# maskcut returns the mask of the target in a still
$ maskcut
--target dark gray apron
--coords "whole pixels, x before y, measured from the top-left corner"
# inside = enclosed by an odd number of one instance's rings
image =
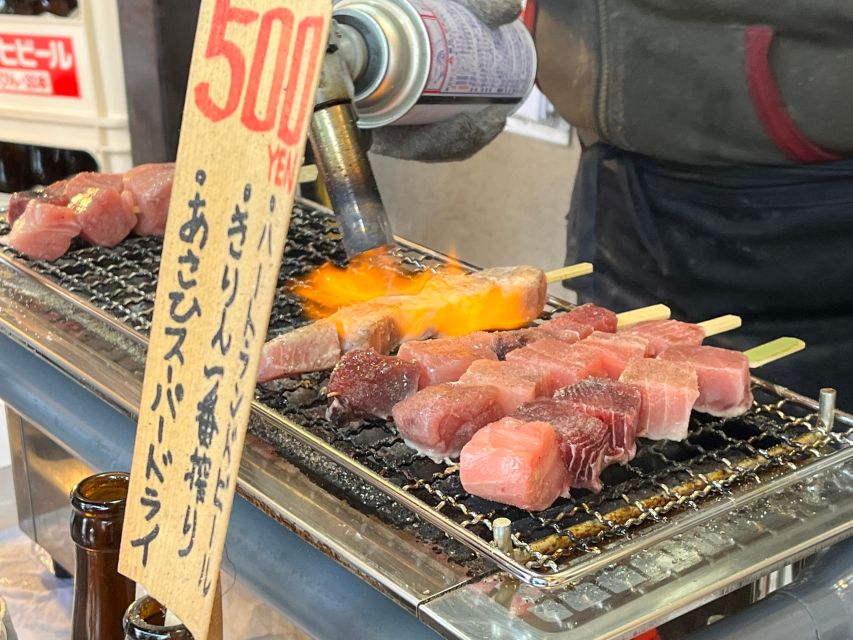
[[[743,316],[744,328],[708,341],[713,344],[742,350],[781,336],[797,336],[809,343],[806,351],[759,370],[756,374],[815,398],[821,386],[837,387],[840,406],[853,406],[853,160],[797,167],[744,167],[708,170],[665,164],[599,144],[584,149],[569,216],[567,264],[586,260],[595,263],[595,276],[571,283],[581,298],[620,310],[662,302],[671,306],[675,318],[696,322],[729,313]]]

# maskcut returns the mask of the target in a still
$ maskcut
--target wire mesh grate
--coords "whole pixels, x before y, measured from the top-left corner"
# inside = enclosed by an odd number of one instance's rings
[[[755,388],[756,402],[747,415],[734,419],[719,419],[697,414],[693,415],[690,435],[684,442],[641,442],[636,458],[624,466],[610,466],[602,473],[603,489],[598,495],[579,489],[548,509],[535,513],[491,502],[467,493],[461,485],[457,466],[437,463],[419,456],[402,442],[391,422],[375,419],[336,424],[325,419],[327,374],[318,373],[257,386],[256,400],[414,497],[447,520],[489,542],[494,519],[505,516],[513,522],[514,559],[529,569],[545,573],[557,571],[578,556],[597,554],[643,527],[662,525],[679,509],[700,509],[705,498],[727,494],[745,483],[756,483],[769,471],[783,473],[790,465],[851,445],[851,427],[839,423],[833,433],[824,433],[812,412],[763,388]],[[162,241],[156,238],[132,238],[111,250],[76,245],[67,255],[53,263],[28,260],[8,249],[3,249],[65,289],[141,333],[149,334]],[[285,285],[290,278],[301,275],[330,259],[342,263],[345,259],[332,217],[304,205],[295,206],[280,278],[280,294],[276,299],[270,321],[270,338],[307,322],[299,301],[287,293]],[[400,248],[401,255],[416,269],[439,266],[439,257],[410,248]],[[257,434],[276,443],[264,428]],[[358,503],[358,494],[347,496]]]

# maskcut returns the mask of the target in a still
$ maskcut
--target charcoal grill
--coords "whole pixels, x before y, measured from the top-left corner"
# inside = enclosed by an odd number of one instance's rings
[[[756,403],[746,416],[734,420],[693,416],[690,437],[684,442],[643,442],[631,464],[606,469],[601,494],[577,491],[545,511],[533,513],[467,495],[459,481],[458,468],[419,457],[397,436],[390,422],[365,419],[338,426],[325,420],[325,373],[258,386],[246,454],[249,463],[280,457],[359,513],[379,518],[388,528],[414,532],[416,552],[437,557],[447,579],[418,593],[394,587],[393,575],[380,576],[344,548],[334,555],[388,592],[393,590],[434,626],[454,635],[477,637],[484,621],[465,612],[471,607],[492,608],[491,629],[557,631],[582,625],[605,634],[627,633],[671,617],[757,575],[850,534],[853,509],[843,507],[853,485],[853,417],[839,410],[828,424],[817,419],[818,403],[755,378]],[[113,251],[79,246],[53,264],[28,260],[8,249],[0,255],[0,262],[11,275],[3,292],[10,299],[36,301],[52,329],[72,335],[65,352],[52,354],[99,395],[135,416],[144,361],[145,337],[150,329],[161,242],[154,238],[132,238]],[[329,260],[345,260],[330,211],[302,200],[296,205],[270,325],[271,337],[307,322],[299,301],[286,293],[285,282]],[[277,479],[260,475],[244,463],[240,493],[292,528],[300,529],[271,498]],[[401,240],[397,252],[415,269],[437,268],[446,258],[440,254]],[[719,576],[721,553],[735,562],[739,555],[752,554],[763,538],[764,558],[751,558],[746,572]],[[672,591],[685,571],[695,580],[699,570],[708,575],[691,597],[672,600]],[[662,597],[653,617],[641,613],[619,620],[633,606],[646,606]],[[104,368],[98,375],[79,366],[81,345],[86,344],[86,359]],[[511,522],[510,543],[495,544],[496,520],[502,527]],[[313,530],[309,538],[325,545],[329,535]],[[551,298],[546,315],[568,306]],[[782,543],[775,532],[780,527],[787,530]],[[809,503],[812,493],[826,497]]]

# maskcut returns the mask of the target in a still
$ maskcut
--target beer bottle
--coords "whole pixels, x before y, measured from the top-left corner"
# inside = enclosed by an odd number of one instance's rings
[[[2,142],[0,146],[0,191],[8,193],[29,189],[33,184],[30,160],[29,147],[22,144]]]
[[[125,640],[192,640],[193,638],[188,629],[182,624],[165,626],[165,611],[161,604],[149,596],[145,596],[132,604],[125,613],[123,627],[124,625]]]
[[[134,599],[135,586],[132,581],[118,573],[118,560],[129,479],[128,474],[115,472],[95,475],[83,480],[71,492],[72,515],[71,522],[71,538],[77,546],[72,619],[72,640],[123,640],[122,619],[125,612]]]

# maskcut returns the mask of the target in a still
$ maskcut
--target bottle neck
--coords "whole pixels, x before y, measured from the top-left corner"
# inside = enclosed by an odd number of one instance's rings
[[[126,473],[98,474],[82,481],[73,489],[71,496],[72,515],[71,524],[71,538],[77,546],[72,625],[72,640],[123,640],[122,617],[135,596],[135,584],[118,572],[118,559],[129,478]]]
[[[149,596],[145,596],[132,604],[125,614],[124,623],[125,640],[193,640],[193,636],[183,624],[165,626],[165,610],[161,604]]]

